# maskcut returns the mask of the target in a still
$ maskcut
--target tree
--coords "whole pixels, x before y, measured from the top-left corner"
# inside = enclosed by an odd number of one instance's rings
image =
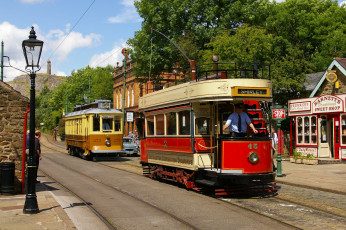
[[[231,0],[206,1],[204,0],[176,0],[170,1],[148,0],[134,2],[139,14],[143,19],[142,29],[136,32],[134,38],[128,40],[128,44],[132,47],[131,56],[132,61],[137,63],[134,70],[136,76],[149,76],[149,71],[153,79],[164,70],[170,71],[176,65],[182,66],[186,65],[186,60],[183,60],[178,50],[165,38],[161,35],[151,30],[150,27],[153,27],[166,35],[176,43],[181,43],[188,38],[191,39],[189,43],[190,45],[183,48],[184,53],[188,53],[190,58],[194,56],[194,52],[185,48],[194,47],[198,50],[202,50],[206,49],[205,44],[209,43],[211,38],[224,29],[233,29],[244,23],[263,24],[273,5],[269,0]]]

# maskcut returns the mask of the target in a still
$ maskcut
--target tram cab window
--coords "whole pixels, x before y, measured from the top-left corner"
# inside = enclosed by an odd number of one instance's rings
[[[100,117],[98,115],[94,115],[93,118],[93,131],[100,131]]]
[[[114,131],[121,131],[121,121],[120,117],[114,117]]]
[[[179,135],[190,135],[190,111],[181,111],[178,113],[179,119]]]
[[[167,113],[166,116],[166,123],[167,135],[175,135],[177,134],[176,127],[177,129],[176,124],[176,113],[174,112],[170,112],[172,113]]]
[[[201,118],[197,118],[195,122],[196,126],[196,131],[195,129],[196,135],[209,135],[210,127],[210,119],[208,118],[203,117]]]
[[[147,134],[148,136],[150,135],[154,135],[154,116],[150,115],[152,116],[147,116],[146,119],[147,122],[146,127]]]
[[[114,128],[112,127],[113,125],[113,117],[111,116],[102,116],[102,130],[105,131],[110,131]]]

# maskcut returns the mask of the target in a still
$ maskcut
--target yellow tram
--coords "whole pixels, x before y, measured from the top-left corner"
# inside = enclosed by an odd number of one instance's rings
[[[73,112],[67,114],[65,118],[66,147],[70,155],[74,155],[79,156],[84,159],[89,160],[93,157],[106,156],[116,156],[122,154],[123,144],[122,112],[121,111],[109,108],[111,104],[110,100],[94,100],[94,102],[90,104],[76,106]]]

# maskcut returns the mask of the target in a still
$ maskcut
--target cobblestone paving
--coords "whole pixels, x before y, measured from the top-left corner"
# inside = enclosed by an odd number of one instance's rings
[[[308,189],[285,185],[280,185],[281,187],[276,197],[262,198],[222,198],[224,201],[244,207],[290,224],[303,229],[346,229],[346,196],[337,194]]]

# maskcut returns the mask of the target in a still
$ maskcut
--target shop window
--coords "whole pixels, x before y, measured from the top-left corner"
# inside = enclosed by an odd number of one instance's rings
[[[304,144],[309,144],[310,142],[310,128],[309,128],[310,126],[309,117],[304,117]]]
[[[297,144],[304,145],[313,145],[317,144],[317,120],[316,116],[304,116],[302,117],[297,117],[297,124],[296,128],[297,136]]]
[[[177,133],[176,128],[177,130],[176,121],[176,113],[174,112],[170,112],[172,113],[167,113],[166,116],[166,123],[167,135],[176,135]]]
[[[179,119],[179,135],[190,135],[190,111],[181,111],[178,113]]]
[[[98,115],[94,115],[93,118],[93,131],[100,131],[100,119]]]
[[[303,121],[302,117],[298,117],[297,120],[297,144],[303,144]]]
[[[211,119],[203,117],[201,118],[197,118],[195,122],[196,124],[196,130],[195,128],[196,135],[209,135],[209,130],[210,130],[209,126],[210,120]]]
[[[327,143],[327,121],[325,117],[322,117],[320,122],[321,138],[320,142],[323,143]]]
[[[146,119],[147,122],[146,127],[148,137],[150,135],[154,135],[154,116],[147,116]]]
[[[156,126],[155,124],[156,130],[156,135],[164,135],[164,114],[158,114],[160,115],[156,115]]]
[[[314,115],[312,118],[311,116],[311,144],[317,144],[317,119]]]
[[[341,131],[342,139],[342,144],[346,144],[346,115],[342,115],[341,118],[341,128],[340,126],[341,130],[339,131]]]

